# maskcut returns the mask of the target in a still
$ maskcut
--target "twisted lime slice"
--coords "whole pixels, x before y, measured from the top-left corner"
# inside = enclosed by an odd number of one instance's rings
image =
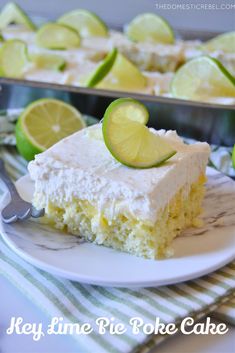
[[[79,33],[81,37],[100,36],[106,36],[108,35],[108,31],[107,27],[103,21],[95,14],[89,11],[81,9],[77,9],[77,10],[72,11],[65,14],[58,19],[57,22],[63,24],[67,25],[73,28]]]
[[[170,44],[174,43],[174,33],[171,27],[167,21],[161,17],[155,14],[151,13],[145,13],[137,16],[128,24],[125,30],[127,36],[130,39],[137,42],[146,42],[144,41],[156,43]]]
[[[40,99],[32,103],[28,106],[25,109],[18,120],[16,127],[16,136],[17,148],[21,155],[27,160],[32,160],[36,154],[44,151],[60,140],[85,127],[85,123],[82,118],[80,112],[70,105],[59,100],[46,98],[44,99]]]
[[[32,54],[31,53],[30,58],[35,64],[38,68],[53,70],[62,71],[65,69],[66,65],[64,58],[58,55],[48,54]]]
[[[219,50],[224,52],[227,53],[235,53],[235,32],[229,32],[217,36],[214,38],[206,42],[201,45],[201,49],[204,50],[211,52]]]
[[[140,92],[146,88],[147,83],[146,78],[137,67],[124,56],[119,52],[116,57],[115,61],[111,69],[108,73],[104,78],[104,79],[100,81],[96,87],[98,88],[114,90],[125,91],[136,91]]]
[[[8,77],[15,78],[19,78],[23,77],[24,70],[26,66],[29,61],[27,51],[27,47],[25,43],[23,41],[19,40],[9,40],[5,42],[4,42],[0,50],[0,70],[2,75]]]
[[[56,23],[48,23],[44,25],[37,31],[36,36],[36,41],[37,45],[44,48],[53,49],[60,49],[62,50],[71,48],[75,47],[79,47],[80,43],[80,37],[78,33],[73,29],[65,25],[60,24]]]
[[[97,85],[110,71],[115,61],[117,54],[117,49],[113,49],[97,67],[91,74],[88,78],[86,82],[85,81],[85,86],[89,87],[93,87]]]
[[[206,101],[216,97],[235,97],[235,78],[224,68],[222,64],[215,59],[205,56],[201,56],[188,62],[179,68],[175,75],[171,84],[171,92],[173,96],[177,98]]]
[[[3,29],[12,23],[21,24],[25,27],[30,30],[36,30],[36,26],[35,25],[23,10],[16,4],[12,2],[6,4],[3,8],[0,13],[0,30]]]
[[[87,83],[91,88],[91,84],[97,88],[114,90],[125,91],[136,91],[140,92],[146,88],[146,78],[136,66],[120,53],[119,54],[115,48],[104,60],[100,66],[94,70],[89,77]]]
[[[115,159],[127,166],[135,168],[149,168],[157,166],[173,156],[176,152],[166,141],[165,139],[150,131],[145,125],[148,120],[148,112],[144,105],[134,99],[128,98],[121,98],[112,102],[105,111],[102,126],[103,135],[106,146]]]

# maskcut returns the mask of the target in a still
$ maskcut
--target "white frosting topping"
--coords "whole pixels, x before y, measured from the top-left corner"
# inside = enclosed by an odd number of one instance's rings
[[[31,177],[35,182],[36,193],[42,194],[56,202],[62,203],[66,201],[70,202],[74,197],[92,202],[99,208],[100,212],[104,212],[108,219],[112,218],[119,213],[130,214],[140,219],[155,222],[158,210],[164,208],[179,189],[183,186],[190,186],[205,170],[210,150],[208,143],[197,143],[193,145],[185,145],[175,131],[155,130],[151,128],[152,132],[157,133],[167,140],[178,153],[159,167],[147,169],[134,169],[126,167],[115,160],[105,146],[102,136],[101,123],[80,131],[64,139],[43,153],[36,156],[34,161],[29,163],[29,170]]]
[[[161,73],[159,72],[152,72],[147,71],[143,72],[144,76],[147,77],[147,86],[152,88],[155,95],[162,95],[169,92],[170,86],[170,84],[174,75],[172,72]]]

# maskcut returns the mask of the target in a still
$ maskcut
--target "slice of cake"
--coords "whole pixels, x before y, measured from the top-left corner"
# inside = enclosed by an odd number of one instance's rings
[[[98,124],[80,131],[61,141],[46,151],[38,155],[29,165],[30,176],[35,181],[35,190],[33,202],[37,208],[45,208],[46,216],[57,228],[82,237],[88,241],[151,259],[166,257],[172,254],[171,241],[186,228],[197,224],[197,218],[200,213],[204,194],[205,172],[209,154],[209,147],[207,143],[196,143],[192,145],[186,145],[174,131],[167,131],[150,129],[153,133],[158,134],[173,147],[177,153],[169,160],[157,167],[145,169],[138,169],[130,168],[117,162],[110,153],[104,142],[102,132],[102,124]]]

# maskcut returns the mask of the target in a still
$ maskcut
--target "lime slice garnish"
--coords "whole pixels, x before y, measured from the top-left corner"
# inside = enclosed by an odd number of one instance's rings
[[[12,2],[10,2],[4,6],[0,13],[0,29],[3,29],[12,23],[20,24],[24,25],[27,29],[32,30],[36,30],[36,26],[34,24],[23,10],[16,4]]]
[[[62,71],[65,69],[66,63],[63,57],[59,56],[60,55],[46,54],[32,54],[31,53],[30,58],[35,64],[38,68],[55,70]]]
[[[146,78],[136,66],[132,63],[124,56],[120,53],[116,53],[115,59],[113,65],[109,66],[110,70],[105,71],[105,67],[102,68],[102,72],[107,74],[102,78],[101,74],[98,76],[100,70],[96,69],[89,77],[89,81],[94,80],[99,83],[96,84],[96,88],[115,90],[124,91],[142,91],[146,86],[147,82]],[[110,64],[110,62],[106,63],[106,65],[104,61],[104,66]],[[97,78],[101,78],[100,82],[98,82]]]
[[[46,98],[44,99],[40,99],[32,103],[28,106],[25,109],[18,120],[16,127],[16,139],[17,147],[21,155],[27,160],[32,160],[36,154],[42,152],[63,138],[85,127],[85,124],[81,116],[80,112],[70,105],[59,100]]]
[[[117,48],[113,49],[97,67],[91,74],[85,83],[85,86],[89,87],[93,87],[97,85],[110,71],[115,61],[117,54]]]
[[[60,24],[56,23],[48,23],[44,25],[37,31],[36,36],[36,42],[38,46],[50,49],[60,49],[62,50],[71,48],[75,47],[79,47],[80,43],[80,37],[78,33],[73,29],[65,25]]]
[[[128,38],[134,41],[139,42],[143,42],[147,41],[148,42],[159,43],[170,44],[174,43],[174,33],[171,27],[167,21],[161,17],[155,14],[151,13],[145,13],[137,16],[126,26],[125,33],[127,34]]]
[[[235,53],[235,32],[229,32],[217,36],[214,38],[202,44],[200,48],[209,52],[217,51],[218,50],[222,51],[226,53]]]
[[[235,168],[235,145],[234,145],[232,153],[232,163],[234,170]]]
[[[4,43],[0,50],[0,63],[1,73],[3,76],[15,78],[21,78],[23,75],[24,70],[28,62],[27,46],[26,45],[23,41],[19,40],[9,40],[5,42]]]
[[[224,68],[222,64],[215,59],[206,56],[202,56],[192,60],[181,66],[177,72],[176,72],[171,84],[171,92],[173,96],[177,98],[206,101],[216,97],[235,97],[235,78]]]
[[[130,167],[137,168],[146,168],[155,167],[162,163],[174,155],[177,152],[167,143],[165,139],[150,131],[145,125],[148,120],[148,112],[144,105],[137,101],[130,98],[121,98],[112,102],[105,111],[102,126],[103,135],[106,146],[115,159],[121,163]]]
[[[57,22],[63,24],[67,25],[75,29],[80,35],[82,38],[93,36],[106,36],[108,35],[108,31],[107,27],[103,21],[95,14],[92,12],[85,10],[81,9],[77,9],[77,10],[72,11],[65,14],[58,19]]]

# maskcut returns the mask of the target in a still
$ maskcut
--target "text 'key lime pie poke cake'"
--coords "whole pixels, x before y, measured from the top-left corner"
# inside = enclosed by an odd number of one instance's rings
[[[88,241],[116,249],[149,259],[156,259],[172,255],[172,240],[185,229],[197,223],[197,218],[200,213],[205,190],[204,184],[206,180],[205,171],[210,151],[208,143],[197,143],[187,146],[175,131],[156,130],[152,128],[147,128],[148,112],[142,104],[130,98],[122,98],[114,101],[107,108],[102,122],[79,131],[59,142],[41,154],[36,155],[35,159],[29,163],[30,176],[35,183],[35,189],[33,203],[38,208],[45,208],[46,216],[55,227],[79,236]]]

